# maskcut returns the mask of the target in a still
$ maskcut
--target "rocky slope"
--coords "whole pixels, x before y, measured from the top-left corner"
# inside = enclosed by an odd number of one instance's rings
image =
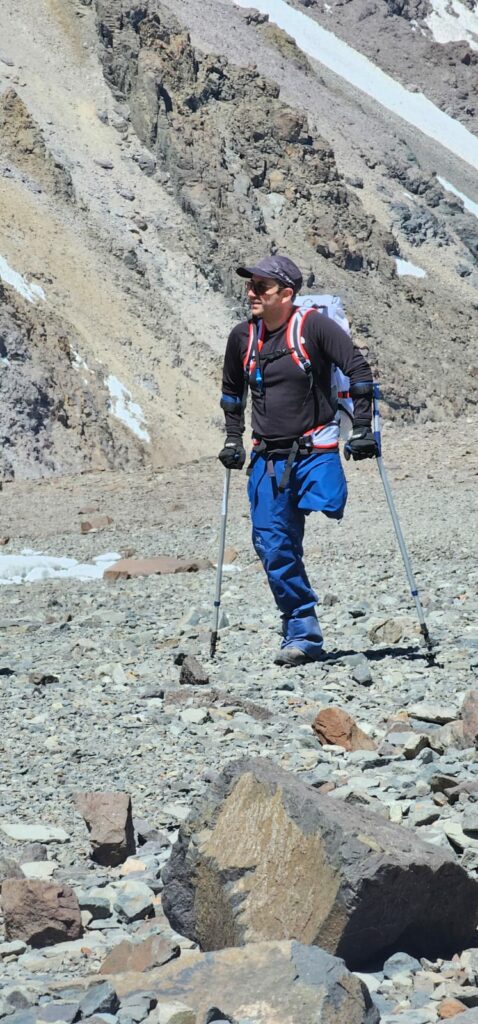
[[[69,1008],[75,1015],[88,987],[118,1024],[139,1018],[159,1024],[154,1004],[172,991],[183,1003],[203,1006],[187,1023],[205,1024],[204,970],[216,994],[205,1006],[237,1009],[256,982],[248,946],[213,955],[191,949],[192,941],[172,931],[163,909],[163,873],[176,837],[189,812],[200,813],[226,767],[239,757],[266,757],[333,803],[329,813],[344,818],[354,834],[354,884],[381,866],[376,839],[400,829],[401,844],[431,843],[429,862],[451,861],[453,878],[464,868],[478,885],[476,724],[477,622],[475,498],[476,484],[476,426],[451,449],[442,447],[440,424],[384,430],[386,461],[432,635],[437,642],[437,665],[427,665],[376,466],[347,466],[351,502],[342,525],[310,518],[306,536],[306,564],[322,598],[319,610],[331,662],[285,671],[272,664],[281,625],[250,545],[244,473],[232,480],[227,542],[237,553],[224,576],[223,611],[227,617],[214,662],[208,660],[214,570],[115,581],[47,579],[0,588],[0,685],[3,713],[0,778],[0,872],[18,872],[75,891],[83,936],[39,947],[18,936],[20,910],[11,893],[6,903],[8,936],[0,932],[0,1006],[7,1024],[22,1024],[12,1013],[28,1013],[27,1024]],[[222,480],[214,459],[161,472],[107,473],[8,484],[2,495],[2,528],[10,538],[3,551],[16,556],[25,548],[73,556],[87,563],[105,550],[215,558]],[[366,965],[362,975],[384,1024],[429,1024],[476,1007],[478,964],[476,948],[442,948],[425,959],[410,930],[391,960]],[[90,836],[79,812],[78,792],[119,791],[131,794],[137,854],[119,865],[98,860],[98,834],[109,836],[116,818],[104,810]],[[309,923],[315,857],[305,858],[300,878],[287,865],[286,852],[313,840],[295,833],[279,815],[274,821],[285,895],[299,917]],[[279,1024],[304,1024],[304,1005],[287,968],[278,973],[264,951],[260,975],[268,996],[287,977],[288,1016]],[[103,533],[79,531],[87,506],[111,518]],[[410,908],[410,902],[394,908],[394,880],[382,940]],[[439,904],[457,911],[446,871],[437,877]],[[236,836],[244,843],[238,804],[229,826],[228,858]],[[255,1005],[245,1017],[257,1024],[269,1024],[273,1014]],[[264,872],[263,894],[273,893],[277,911],[277,874]],[[417,886],[410,909],[423,913],[428,889]],[[185,653],[198,657],[205,672],[185,674]],[[278,913],[266,916],[271,932],[283,938],[283,917]],[[224,858],[224,874],[238,885],[242,875]],[[37,902],[21,919],[23,928],[33,928]],[[347,715],[359,726],[350,738],[343,726]],[[261,814],[261,843],[266,850],[270,839]],[[49,889],[50,913],[54,913],[54,893]],[[244,1015],[228,1012],[236,1023]]]
[[[217,395],[225,336],[245,305],[233,271],[237,259],[287,249],[304,267],[308,287],[343,294],[358,344],[365,346],[384,387],[384,413],[399,419],[443,419],[476,408],[476,350],[477,219],[438,179],[448,179],[473,199],[475,189],[466,166],[303,54],[292,40],[263,15],[220,1],[125,4],[42,1],[32,34],[28,0],[7,0],[0,66],[1,172],[0,209],[6,229],[3,243],[5,323],[13,318],[63,336],[80,360],[68,367],[60,350],[47,343],[49,375],[58,376],[77,411],[62,431],[41,433],[49,452],[43,459],[32,420],[16,458],[17,438],[4,415],[9,472],[26,475],[94,465],[93,450],[103,464],[118,466],[144,459],[162,464],[215,450],[220,440]],[[389,53],[406,51],[413,71],[426,70],[420,47],[405,47],[398,27],[412,23],[381,5],[369,18],[381,17],[380,39],[387,34]],[[140,410],[141,433],[114,416],[116,402],[107,383],[112,377]],[[26,361],[12,360],[2,383],[8,406],[23,404]],[[44,292],[28,304],[11,285],[11,270]],[[396,277],[395,260],[399,255],[423,266],[426,278]],[[347,18],[355,31],[356,6],[348,4],[332,12],[338,33]],[[93,369],[94,396],[84,403],[80,362]],[[450,103],[462,87],[443,74],[442,87]],[[448,60],[449,48],[434,44],[435,59]],[[474,57],[462,66],[472,75]]]

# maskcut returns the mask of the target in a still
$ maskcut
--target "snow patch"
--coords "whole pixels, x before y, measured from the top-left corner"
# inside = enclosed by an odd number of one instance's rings
[[[121,557],[118,553],[106,552],[95,557],[92,563],[81,563],[72,558],[49,556],[26,548],[20,555],[0,555],[0,585],[40,582],[49,579],[101,579],[105,570],[118,561]]]
[[[478,138],[457,121],[441,111],[422,94],[410,92],[366,58],[306,15],[292,8],[283,0],[254,0],[254,8],[271,17],[276,24],[294,38],[300,49],[389,110],[478,170]],[[234,0],[237,6],[247,8],[251,6],[251,0]]]
[[[426,271],[422,268],[410,262],[400,258],[395,259],[397,275],[400,276],[412,276],[418,278],[425,278],[427,275]]]
[[[148,430],[144,427],[145,417],[143,412],[139,404],[132,401],[132,396],[130,391],[113,375],[109,375],[106,382],[111,398],[110,408],[113,415],[120,420],[134,433],[142,440],[149,442],[150,438]]]
[[[464,208],[478,218],[478,204],[472,200],[445,179],[437,175],[437,179],[444,189],[452,193],[457,197],[462,200]]]
[[[5,258],[0,255],[0,277],[6,284],[11,286],[21,295],[31,303],[35,303],[38,298],[45,301],[46,297],[44,291],[38,284],[33,283],[29,284],[22,275],[12,269],[7,262]]]
[[[433,10],[424,21],[431,31],[436,42],[443,44],[456,41],[466,41],[473,50],[478,50],[478,6],[475,5],[475,11],[471,10],[458,0],[430,0]]]
[[[73,348],[71,351],[73,357],[72,366],[78,370],[83,369],[89,371],[89,368],[87,364]]]

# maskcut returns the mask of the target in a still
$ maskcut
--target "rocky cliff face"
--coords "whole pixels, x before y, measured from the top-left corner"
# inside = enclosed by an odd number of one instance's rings
[[[0,284],[0,478],[7,480],[79,473],[89,470],[141,466],[144,461],[143,446],[133,438],[126,429],[114,428],[108,414],[107,392],[101,374],[92,373],[81,361],[75,351],[72,337],[62,333],[62,327],[34,308],[20,308],[8,298]]]
[[[421,91],[441,109],[460,121],[476,134],[478,128],[478,109],[476,103],[478,84],[478,52],[465,40],[439,44],[433,37],[429,20],[434,8],[430,0],[356,0],[333,0],[329,3],[322,0],[292,0],[292,5],[299,9],[307,7],[322,25],[337,34],[372,60],[377,60],[382,69],[413,91]],[[451,17],[457,19],[457,13],[451,4]]]
[[[192,45],[190,34],[165,5],[155,0],[135,6],[98,0],[96,6],[105,75],[117,98],[127,99],[135,132],[155,156],[156,176],[189,217],[190,230],[183,244],[214,290],[222,288],[237,300],[241,292],[233,268],[248,254],[280,251],[289,253],[303,267],[308,290],[325,286],[348,296],[356,340],[367,347],[375,370],[386,377],[385,395],[389,415],[443,417],[465,409],[464,380],[468,377],[461,352],[473,328],[469,310],[453,309],[436,293],[428,304],[420,284],[395,278],[393,255],[399,252],[398,240],[361,205],[360,194],[339,171],[330,144],[310,128],[308,118],[283,100],[277,84],[261,76],[255,66],[241,67]],[[405,201],[393,213],[403,235],[418,245],[421,231],[431,231],[440,244],[455,244],[476,259],[477,234],[471,218],[456,201],[449,202],[435,177],[425,176],[412,164],[391,164],[391,174],[403,178],[406,187],[425,196],[426,213],[412,218]],[[441,371],[443,335],[454,370],[454,386],[444,385]],[[264,18],[248,11],[241,13],[253,31],[264,27]],[[443,222],[446,207],[451,207],[456,223]]]

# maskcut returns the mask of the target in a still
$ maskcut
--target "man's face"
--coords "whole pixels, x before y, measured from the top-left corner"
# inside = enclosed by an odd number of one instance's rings
[[[275,280],[270,278],[266,278],[253,275],[247,282],[247,294],[253,316],[261,317],[265,314],[278,312],[284,308],[290,301],[293,294],[292,288],[285,287]]]

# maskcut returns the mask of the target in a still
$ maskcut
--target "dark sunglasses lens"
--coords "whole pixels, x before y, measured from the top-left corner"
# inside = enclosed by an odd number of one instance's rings
[[[247,292],[252,291],[256,296],[260,296],[266,293],[268,289],[268,285],[263,282],[255,282],[248,280],[246,288]]]

